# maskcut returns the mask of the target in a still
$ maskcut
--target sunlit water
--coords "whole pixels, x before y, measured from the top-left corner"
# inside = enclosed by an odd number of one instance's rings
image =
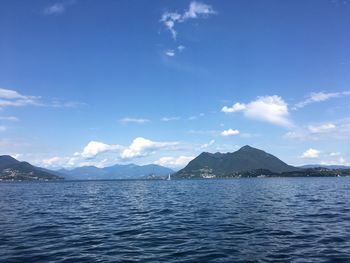
[[[262,178],[257,179],[207,180],[161,181],[101,181],[38,183],[0,183],[0,262],[178,262],[343,262],[350,262],[350,178]]]

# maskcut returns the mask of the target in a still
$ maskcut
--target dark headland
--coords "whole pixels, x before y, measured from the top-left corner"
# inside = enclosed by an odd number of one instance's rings
[[[204,152],[194,159],[184,168],[173,175],[173,178],[183,179],[196,178],[221,178],[244,177],[292,177],[315,176],[343,176],[350,175],[350,169],[330,169],[319,166],[315,166],[311,168],[302,168],[289,165],[279,159],[273,155],[247,145],[237,151],[230,153],[212,153]]]

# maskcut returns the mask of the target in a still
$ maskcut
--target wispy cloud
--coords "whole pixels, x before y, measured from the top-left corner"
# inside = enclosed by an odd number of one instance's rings
[[[12,116],[0,116],[0,120],[7,121],[14,121],[12,122],[17,121],[20,120],[16,117]]]
[[[161,121],[165,122],[176,121],[180,120],[182,118],[177,116],[175,117],[165,117],[161,118]]]
[[[51,101],[44,101],[40,96],[36,96],[24,95],[15,90],[0,88],[0,108],[11,107],[35,106],[47,107],[64,108],[72,108],[81,106],[87,104],[83,103],[74,101],[62,101],[55,99]],[[6,120],[16,120],[12,117]]]
[[[31,105],[41,105],[40,101],[39,103],[40,97],[38,96],[33,96],[23,95],[18,92],[17,91],[8,89],[0,88],[0,108],[5,107],[11,107],[9,106],[17,107]]]
[[[169,57],[174,57],[177,53],[181,53],[185,50],[185,46],[184,45],[180,45],[175,48],[177,49],[168,49],[164,51],[164,54]]]
[[[76,108],[86,106],[87,104],[82,102],[74,101],[69,101],[53,100],[52,102],[45,105],[43,106],[48,106],[56,108]]]
[[[303,152],[300,156],[300,158],[304,159],[313,159],[315,164],[316,163],[322,165],[350,165],[344,157],[340,152],[323,152],[319,150],[311,148],[309,148],[309,149]],[[306,162],[310,162],[310,160],[309,161]]]
[[[332,123],[324,123],[326,124],[316,125],[310,125],[308,126],[308,130],[312,133],[323,133],[330,132],[335,129],[336,129],[336,125],[335,125]]]
[[[183,45],[179,45],[177,48],[179,52],[180,52],[184,51],[186,47]]]
[[[330,93],[324,92],[314,92],[309,94],[304,100],[299,102],[300,103],[295,104],[293,108],[294,110],[305,107],[306,106],[313,103],[323,102],[333,98],[338,98],[350,95],[350,91],[346,91],[342,92],[328,92]]]
[[[258,97],[257,99],[246,104],[242,103],[236,103],[231,107],[225,106],[220,110],[225,113],[230,113],[243,112],[244,116],[248,118],[262,121],[286,127],[291,127],[292,123],[289,118],[289,114],[288,105],[280,96],[274,95],[272,96],[266,96]]]
[[[176,40],[178,34],[175,28],[176,24],[179,23],[183,23],[190,19],[194,19],[206,17],[217,13],[211,6],[200,2],[192,1],[194,2],[191,2],[187,10],[186,9],[183,13],[173,12],[167,12],[163,13],[160,22],[162,22],[168,31],[170,32],[173,39]]]
[[[124,124],[132,123],[139,124],[144,124],[150,122],[150,120],[149,119],[141,118],[136,118],[126,117],[119,120],[119,121]]]
[[[192,121],[196,120],[205,116],[205,114],[203,113],[201,113],[197,115],[189,116],[187,119],[191,121]]]
[[[74,4],[75,2],[75,0],[69,0],[71,1],[66,1],[56,2],[44,8],[44,15],[50,16],[51,15],[59,15],[64,13],[68,7],[69,6]]]
[[[215,135],[221,132],[217,130],[192,130],[194,129],[188,131],[189,134],[200,135]]]
[[[210,147],[215,144],[215,140],[213,139],[211,140],[207,143],[201,145],[200,148],[202,149],[206,149]]]
[[[0,132],[2,132],[6,130],[8,128],[4,126],[0,126]]]
[[[295,127],[284,135],[284,138],[288,139],[306,141],[339,140],[350,140],[350,119],[341,119],[339,120],[334,120],[331,122],[326,122],[310,124],[305,126]]]
[[[65,10],[65,5],[62,3],[55,3],[49,6],[44,9],[44,14],[47,15],[62,14]]]

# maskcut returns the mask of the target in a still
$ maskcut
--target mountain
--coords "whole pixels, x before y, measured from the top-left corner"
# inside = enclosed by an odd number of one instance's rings
[[[243,175],[251,176],[255,176],[263,174],[274,174],[285,173],[300,170],[300,168],[290,166],[274,156],[261,150],[251,147],[247,145],[235,152],[229,153],[213,153],[203,152],[193,160],[184,168],[171,177],[176,178],[202,178],[225,177],[231,177]]]
[[[41,181],[58,180],[64,179],[47,171],[45,171],[26,162],[21,162],[10,156],[6,155],[2,155],[0,158],[0,181]]]
[[[63,175],[66,179],[73,180],[90,180],[113,179],[135,179],[146,178],[149,176],[159,177],[174,173],[174,171],[168,168],[161,166],[152,164],[146,165],[141,166],[133,164],[128,164],[126,165],[115,165],[103,168],[99,168],[94,166],[85,166],[77,168],[71,170],[63,169],[56,171],[58,173]]]
[[[102,176],[107,173],[102,169],[98,168],[94,166],[82,166],[84,167],[79,167],[71,170],[63,169],[57,171],[58,173],[63,175],[65,179],[72,180],[84,180],[82,179],[90,180],[107,179]]]
[[[350,168],[350,166],[340,165],[329,165],[315,164],[311,164],[309,165],[304,165],[299,167],[301,168],[305,168],[303,169],[312,168],[324,168],[334,170],[349,170]]]

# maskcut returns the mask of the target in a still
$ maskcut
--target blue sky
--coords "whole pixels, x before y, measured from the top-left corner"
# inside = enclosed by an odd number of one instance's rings
[[[350,1],[325,0],[293,1],[262,0],[208,1],[73,1],[4,1],[0,5],[0,154],[9,154],[37,165],[53,168],[89,165],[105,166],[117,163],[155,163],[179,169],[201,152],[231,152],[246,144],[263,149],[294,165],[313,163],[336,164],[350,164],[350,33]]]

